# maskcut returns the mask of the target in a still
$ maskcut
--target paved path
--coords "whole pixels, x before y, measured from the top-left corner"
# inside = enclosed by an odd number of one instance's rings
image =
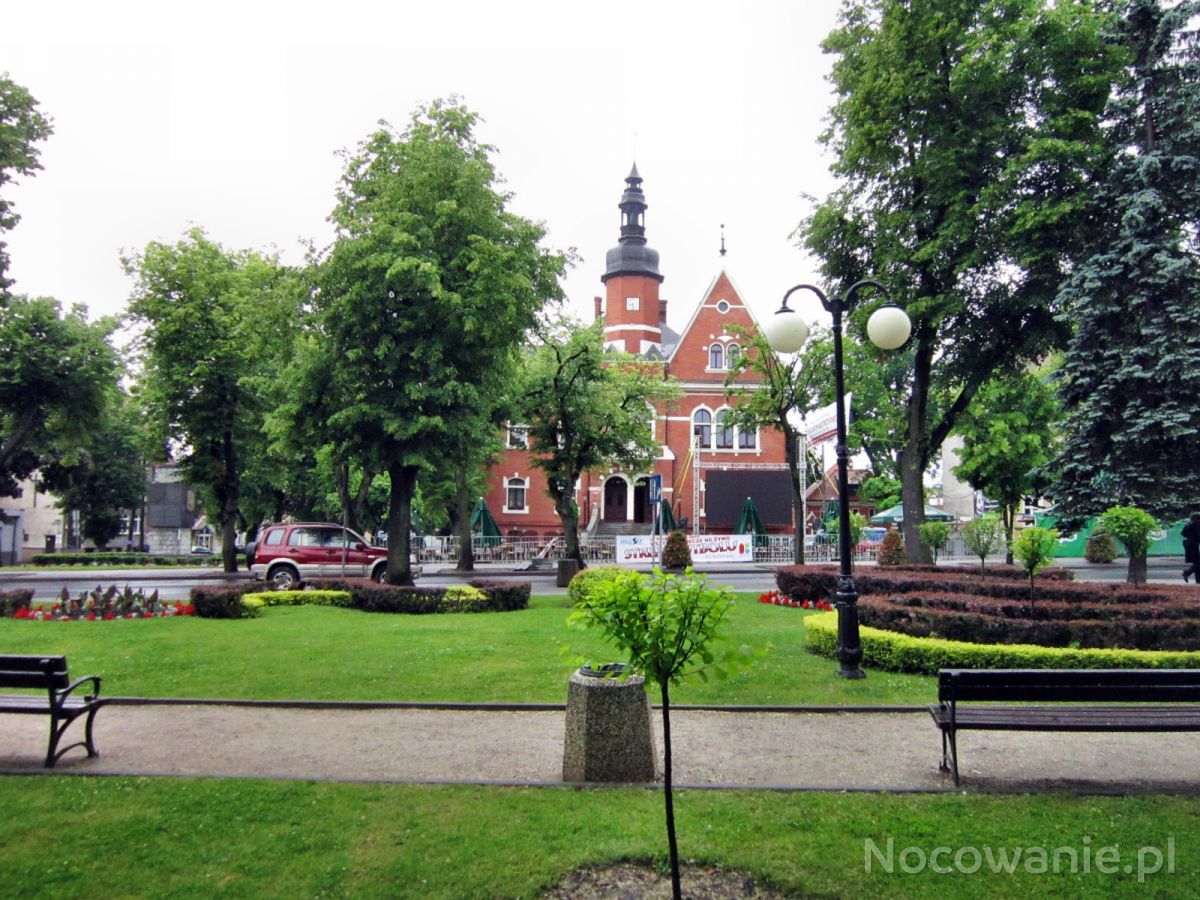
[[[170,775],[366,781],[561,784],[564,711],[511,712],[414,709],[349,710],[197,705],[108,705],[98,713],[96,723],[97,759],[72,750],[55,771],[65,774]],[[677,710],[672,717],[675,781],[682,786],[776,789],[952,790],[949,778],[937,772],[941,741],[928,713],[756,713]],[[1200,743],[1195,735],[1125,734],[1068,735],[1036,733],[970,732],[960,734],[959,749],[964,789],[985,791],[1200,792]],[[0,772],[39,772],[47,735],[44,717],[0,715]],[[655,712],[656,742],[661,757],[661,720]]]

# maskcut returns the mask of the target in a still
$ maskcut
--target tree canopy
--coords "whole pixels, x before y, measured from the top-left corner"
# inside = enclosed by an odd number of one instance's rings
[[[0,75],[0,188],[14,181],[16,176],[31,175],[40,168],[38,144],[53,133],[51,120],[38,111],[38,103],[25,88],[11,80],[7,72]],[[20,217],[16,214],[10,201],[0,195],[0,234],[10,230],[18,223]],[[6,276],[10,261],[5,243],[0,240],[0,300],[6,299],[11,282]]]
[[[415,111],[404,133],[382,125],[348,156],[332,219],[338,231],[335,242],[322,261],[317,299],[343,405],[325,420],[327,433],[345,457],[377,459],[390,478],[388,581],[394,583],[412,582],[408,548],[412,505],[418,475],[429,460],[452,452],[463,434],[477,427],[541,306],[562,296],[559,281],[567,259],[540,246],[545,228],[511,212],[490,157],[493,149],[473,137],[478,116],[452,98]]]
[[[1200,116],[1200,44],[1195,26],[1200,4],[1189,1],[1168,6],[1156,0],[1132,0],[1118,35],[1134,63],[1108,108],[1109,161],[1095,192],[1096,250],[1076,270],[1060,292],[1064,320],[1074,328],[1061,372],[1060,393],[1066,412],[1061,452],[1049,470],[1055,475],[1051,491],[1064,513],[1079,517],[1098,514],[1110,506],[1136,506],[1163,520],[1177,519],[1200,506],[1200,394],[1195,387],[1200,365]]]
[[[235,536],[246,468],[265,451],[261,381],[265,372],[278,370],[289,346],[298,300],[294,276],[274,258],[250,251],[227,251],[195,227],[173,246],[152,241],[141,253],[124,259],[126,270],[136,281],[129,308],[132,320],[143,328],[136,345],[145,368],[138,395],[162,458],[173,452],[191,482],[206,492],[210,516],[221,525],[223,561],[226,571],[236,571]]]
[[[77,306],[65,314],[55,299],[12,296],[0,310],[0,496],[19,496],[18,482],[30,476],[38,467],[53,460],[68,457],[87,444],[95,423],[101,420],[115,388],[120,367],[116,353],[107,341],[116,324],[111,318],[88,323],[85,308]]]
[[[820,257],[825,277],[841,286],[867,276],[884,282],[913,319],[911,380],[905,403],[905,428],[899,462],[905,507],[923,509],[922,477],[933,456],[983,383],[996,371],[1037,359],[1066,336],[1053,314],[1055,293],[1079,247],[1089,208],[1090,178],[1103,152],[1099,120],[1121,56],[1104,38],[1109,19],[1090,4],[1057,4],[1033,0],[848,0],[823,47],[836,57],[831,75],[836,97],[825,142],[835,153],[834,171],[842,183],[801,225],[803,243]],[[916,530],[920,516],[907,516],[903,527],[910,558],[925,558]],[[935,409],[930,398],[943,391],[947,402]]]
[[[673,379],[664,379],[661,367],[641,362],[626,354],[604,350],[602,322],[586,327],[567,319],[539,327],[534,346],[527,355],[518,394],[519,416],[528,429],[534,464],[546,474],[549,494],[562,521],[566,540],[565,558],[583,562],[578,535],[579,512],[575,502],[575,485],[585,472],[612,465],[635,474],[651,467],[660,447],[654,436],[655,407],[677,397],[678,391]]]

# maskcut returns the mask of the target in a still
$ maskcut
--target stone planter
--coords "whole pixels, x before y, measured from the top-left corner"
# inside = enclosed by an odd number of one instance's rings
[[[647,783],[656,780],[656,754],[651,725],[650,708],[642,676],[636,675],[620,678],[626,668],[624,664],[614,663],[594,669],[585,667],[575,672],[569,681],[564,748],[563,779],[569,782]]]

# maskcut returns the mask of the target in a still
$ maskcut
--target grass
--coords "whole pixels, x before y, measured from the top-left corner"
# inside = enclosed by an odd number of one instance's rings
[[[0,645],[6,653],[65,653],[73,672],[99,674],[104,678],[104,693],[113,696],[350,700],[565,702],[567,680],[581,656],[608,662],[613,654],[594,635],[566,627],[568,608],[565,596],[534,597],[528,610],[508,613],[412,616],[377,614],[321,607],[273,607],[257,619],[229,621],[192,618],[103,622],[34,622],[0,618]],[[723,631],[732,640],[766,652],[750,669],[724,681],[696,681],[671,692],[674,702],[746,705],[921,705],[937,699],[932,678],[875,671],[860,682],[835,677],[836,664],[808,652],[802,619],[809,612],[756,603],[757,594],[741,594]]]
[[[571,790],[178,779],[11,777],[0,779],[0,808],[20,812],[20,825],[0,846],[0,880],[6,897],[246,897],[277,896],[499,898],[535,896],[578,865],[628,860],[665,863],[662,799],[657,791],[630,789]],[[1108,797],[824,794],[748,792],[679,792],[677,804],[681,857],[701,864],[747,871],[762,881],[799,896],[904,898],[1192,896],[1200,868],[1200,810],[1193,799],[1176,797]],[[1079,861],[1075,875],[1064,855],[1059,873],[1013,872],[904,873],[899,864],[901,851],[913,846],[928,854],[940,846],[950,846],[949,867],[958,848],[1074,847]],[[1138,884],[1136,869],[1104,876],[1085,863],[1084,851],[1116,846],[1123,864],[1136,866],[1138,847],[1166,848],[1174,843],[1174,873],[1164,868]],[[866,872],[867,838],[885,853],[889,837],[895,843],[891,875],[875,856]]]

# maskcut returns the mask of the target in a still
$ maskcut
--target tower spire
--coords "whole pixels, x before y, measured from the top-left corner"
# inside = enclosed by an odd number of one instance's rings
[[[621,224],[618,245],[608,251],[606,259],[606,271],[601,280],[605,282],[618,275],[634,275],[649,276],[661,282],[663,277],[658,270],[659,253],[646,245],[645,228],[645,212],[648,206],[641,186],[642,180],[635,161],[625,181],[626,186],[618,205],[621,210]]]

